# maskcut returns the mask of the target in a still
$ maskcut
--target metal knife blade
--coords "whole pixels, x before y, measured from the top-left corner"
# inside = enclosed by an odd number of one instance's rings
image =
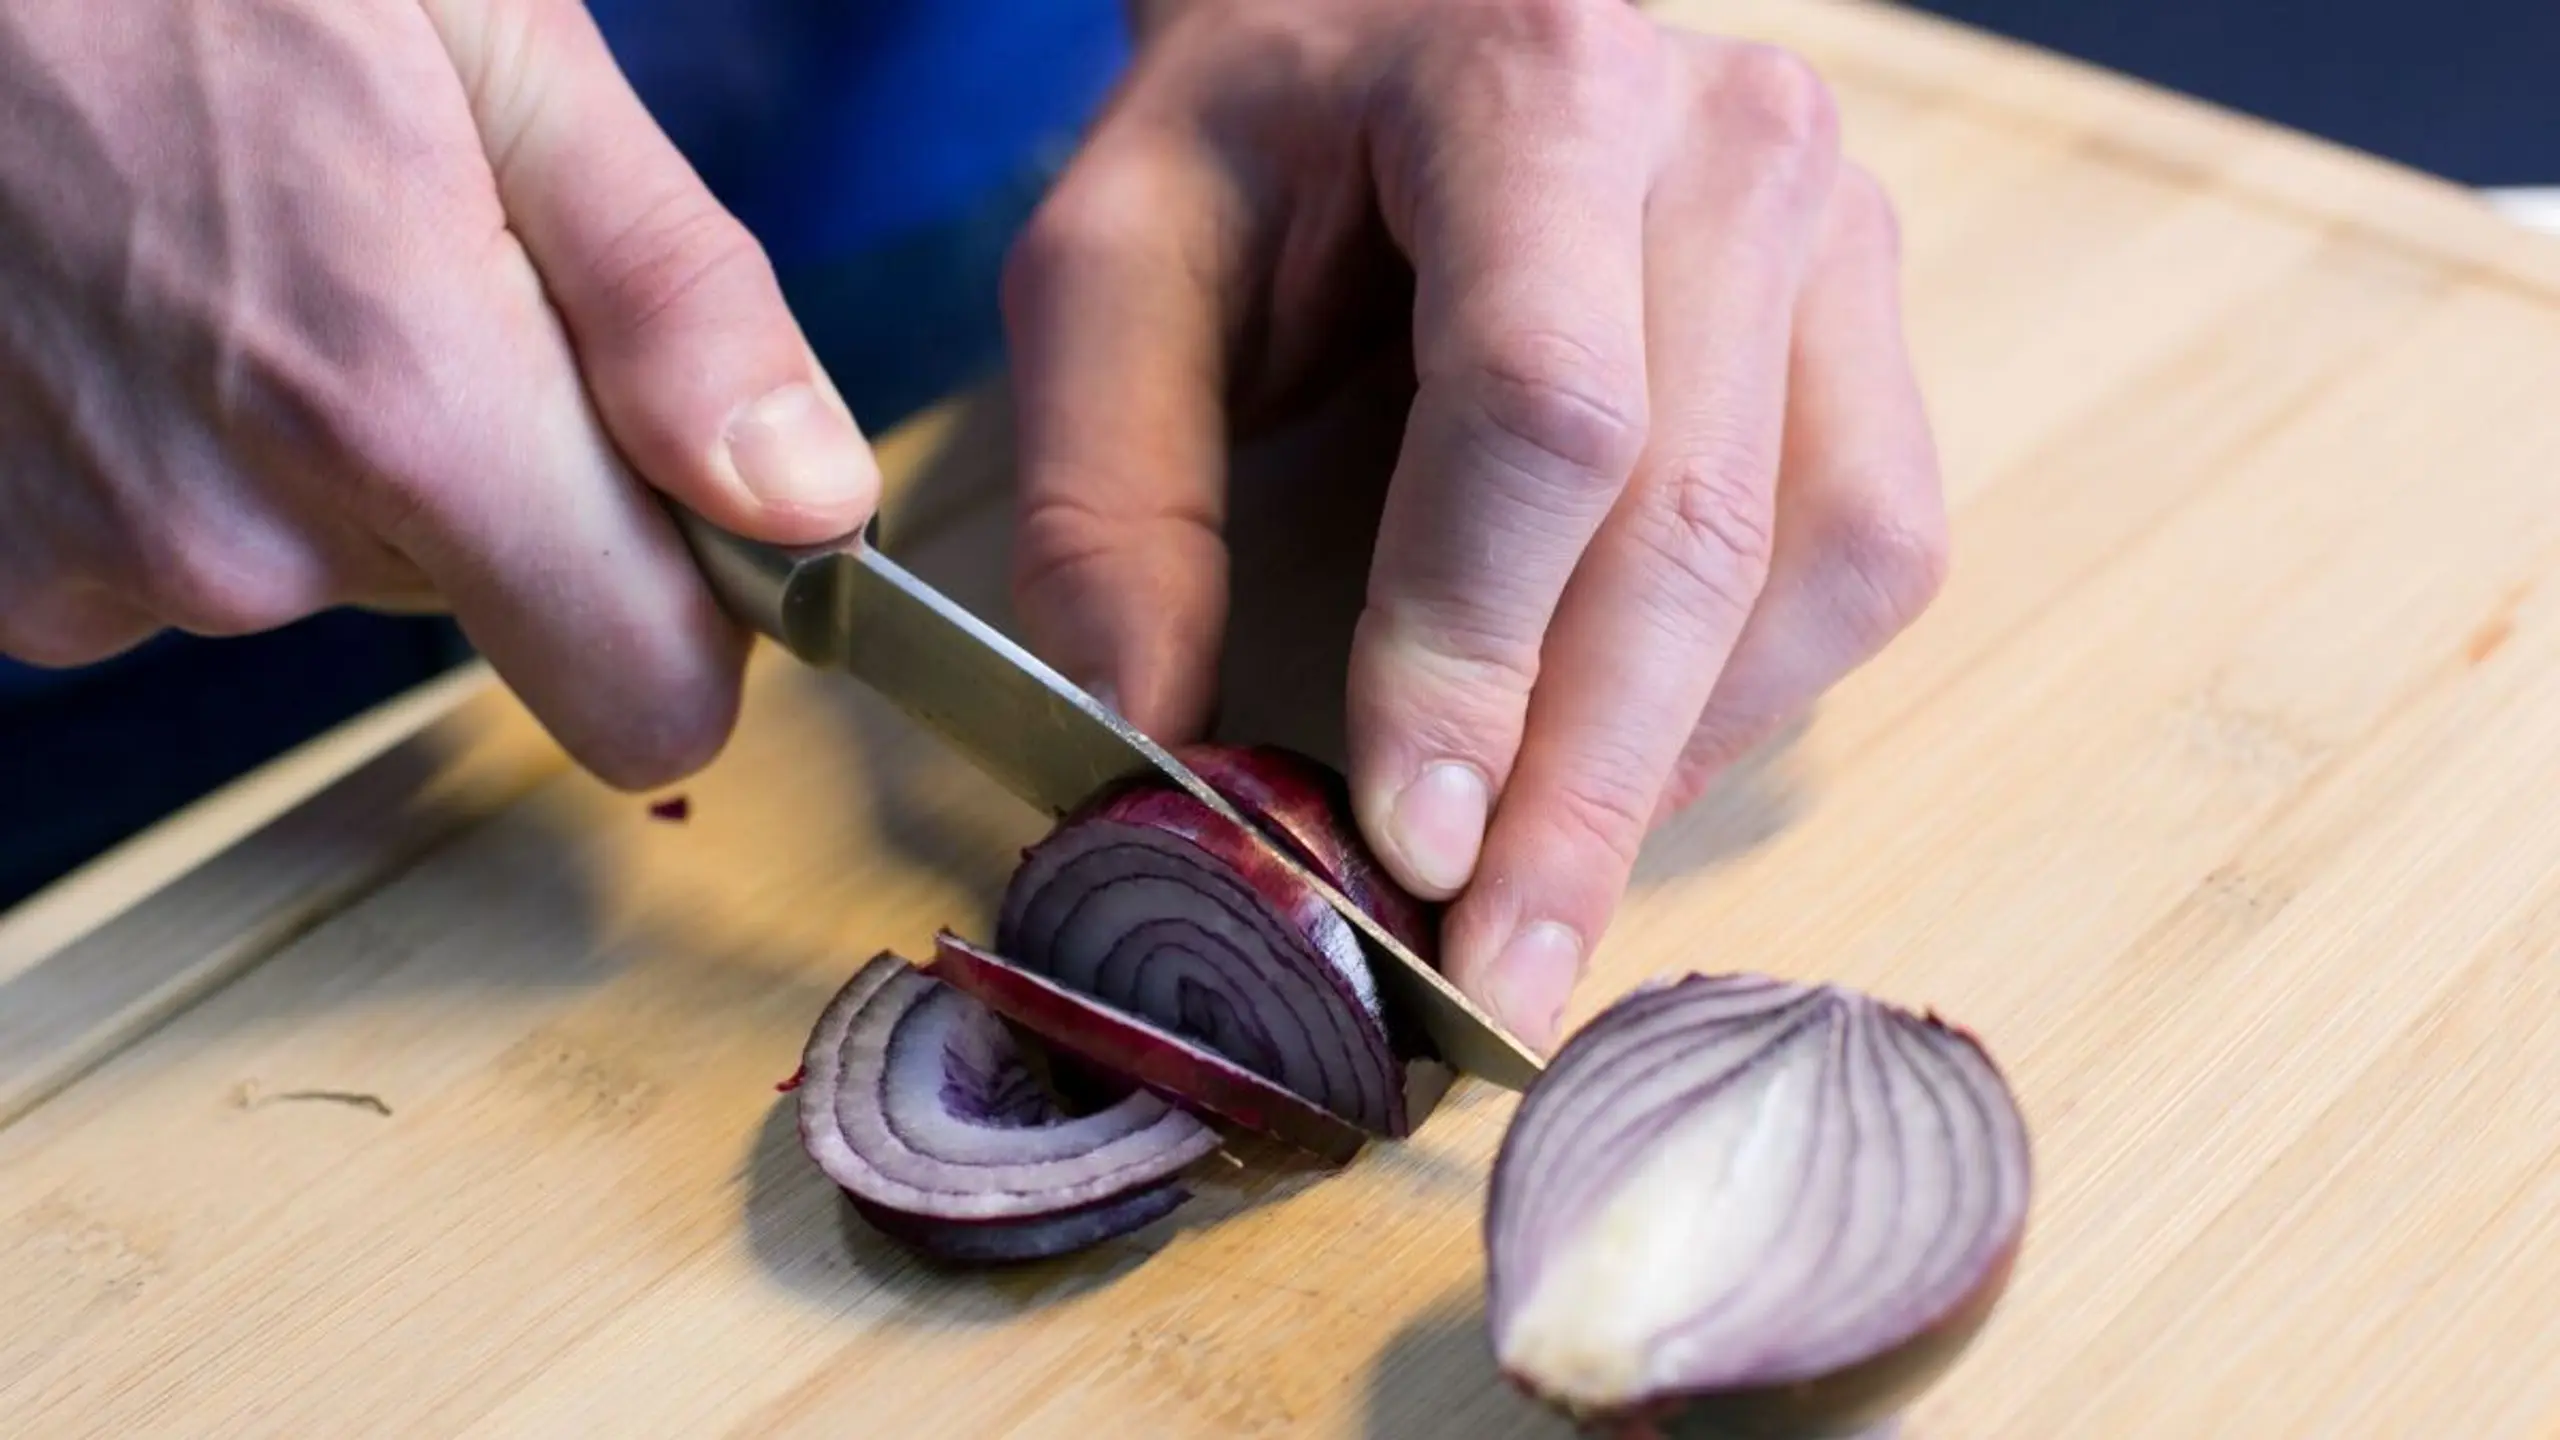
[[[1150,773],[1171,782],[1254,837],[1264,852],[1315,889],[1360,935],[1382,989],[1412,1013],[1451,1066],[1517,1092],[1525,1089],[1543,1070],[1540,1058],[1340,892],[1270,839],[1188,767],[1034,655],[891,560],[876,545],[876,529],[813,546],[779,547],[736,536],[677,506],[676,516],[716,595],[735,617],[813,667],[843,670],[862,680],[1020,798],[1053,816],[1064,815],[1107,784]]]

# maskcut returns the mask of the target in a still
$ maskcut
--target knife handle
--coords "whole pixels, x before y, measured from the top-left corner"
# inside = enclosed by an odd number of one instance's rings
[[[740,623],[778,643],[805,662],[821,666],[838,662],[851,616],[851,568],[864,547],[878,545],[880,518],[876,512],[861,531],[808,545],[784,546],[744,537],[716,525],[680,504],[668,504],[711,590],[727,612]]]

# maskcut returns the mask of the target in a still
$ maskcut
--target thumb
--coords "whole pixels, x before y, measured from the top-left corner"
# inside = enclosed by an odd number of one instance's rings
[[[573,339],[597,409],[630,463],[655,487],[724,528],[779,543],[810,543],[860,529],[875,509],[881,481],[871,449],[789,313],[769,260],[749,232],[719,204],[631,90],[583,4],[433,0],[426,6],[466,87],[505,210]]]

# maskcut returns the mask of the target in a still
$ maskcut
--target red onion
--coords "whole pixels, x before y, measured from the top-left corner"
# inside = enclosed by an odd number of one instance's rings
[[[1347,783],[1340,773],[1301,753],[1275,746],[1198,745],[1179,751],[1180,758],[1213,789],[1420,958],[1437,964],[1437,917],[1433,909],[1396,883],[1361,841]]]
[[[1179,1172],[1218,1147],[1217,1132],[1154,1095],[1136,1090],[1103,1110],[1070,1118],[1043,1089],[1010,1031],[987,1009],[893,955],[883,953],[857,972],[823,1012],[808,1042],[798,1097],[801,1141],[811,1156],[876,1226],[928,1251],[957,1259],[1030,1258],[1075,1249],[1152,1222],[1187,1197],[1170,1183]]]
[[[1067,818],[1026,853],[1002,901],[995,950],[1017,965],[1198,1043],[1373,1134],[1399,1138],[1409,1131],[1405,1063],[1356,932],[1319,894],[1260,850],[1249,833],[1177,788],[1140,785],[1116,790]]]
[[[1642,1437],[1669,1425],[1733,1435],[1844,1435],[1891,1418],[1967,1345],[2002,1294],[2024,1231],[2032,1176],[2028,1135],[2002,1075],[1970,1034],[1850,991],[1754,976],[1690,977],[1639,988],[1573,1035],[1519,1106],[1496,1157],[1485,1221],[1489,1326],[1498,1363],[1512,1382],[1583,1422]]]
[[[1184,1202],[1175,1175],[1217,1144],[1209,1116],[1343,1162],[1373,1135],[1404,1135],[1424,1085],[1406,1062],[1429,1053],[1389,1021],[1355,930],[1304,881],[1266,854],[1250,832],[1169,785],[1133,784],[1099,796],[1026,854],[1001,907],[998,955],[944,933],[926,971],[884,954],[859,973],[818,1021],[797,1086],[805,1147],[877,1229],[947,1259],[1006,1260],[1060,1253],[1150,1224]],[[1278,748],[1194,747],[1185,756],[1267,836],[1420,949],[1429,946],[1432,911],[1392,884],[1361,844],[1340,778],[1312,760]]]
[[[1123,1014],[945,933],[937,937],[937,957],[928,971],[1083,1063],[1088,1073],[1124,1076],[1188,1109],[1207,1113],[1297,1146],[1340,1164],[1354,1157],[1367,1140],[1362,1130],[1218,1054],[1138,1018]]]

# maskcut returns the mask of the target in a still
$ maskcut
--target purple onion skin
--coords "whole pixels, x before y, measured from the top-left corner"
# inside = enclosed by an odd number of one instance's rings
[[[1536,1376],[1504,1366],[1505,1383],[1575,1421],[1584,1433],[1630,1440],[1880,1440],[1897,1432],[1899,1415],[1950,1367],[1982,1330],[2008,1289],[2025,1235],[2022,1189],[2014,1228],[1975,1264],[1955,1272],[1966,1277],[1964,1292],[1927,1321],[1873,1354],[1821,1373],[1778,1382],[1673,1391],[1613,1409],[1596,1409],[1548,1390]],[[1574,1062],[1612,1043],[1611,1030],[1649,1006],[1659,1018],[1665,994],[1692,986],[1766,984],[1767,976],[1690,976],[1640,985],[1567,1040],[1515,1113],[1495,1160],[1485,1224],[1489,1288],[1499,1284],[1496,1241],[1503,1203],[1526,1203],[1521,1187],[1539,1182],[1518,1170],[1514,1144],[1536,1107],[1562,1104],[1580,1083]],[[1931,1012],[1921,1016],[1870,1001],[1903,1025],[1971,1053],[2006,1102],[2005,1079],[1977,1036]],[[2028,1177],[2022,1125],[2012,1108],[1988,1123],[1991,1133],[2014,1126],[2020,1149],[1998,1151],[2003,1164],[2015,1163],[2021,1183]],[[1621,1127],[1634,1118],[1595,1095],[1581,1103],[1582,1119],[1594,1126]],[[1714,1104],[1713,1095],[1691,1103]]]
[[[1419,957],[1437,966],[1439,908],[1413,895],[1394,880],[1362,840],[1346,780],[1330,767],[1300,752],[1275,745],[1194,744],[1175,752],[1200,778]]]
[[[898,1211],[849,1195],[853,1208],[872,1228],[934,1259],[964,1265],[994,1265],[1044,1260],[1083,1250],[1139,1230],[1173,1213],[1192,1197],[1180,1184],[1168,1183],[1039,1219],[998,1222],[949,1221]]]

